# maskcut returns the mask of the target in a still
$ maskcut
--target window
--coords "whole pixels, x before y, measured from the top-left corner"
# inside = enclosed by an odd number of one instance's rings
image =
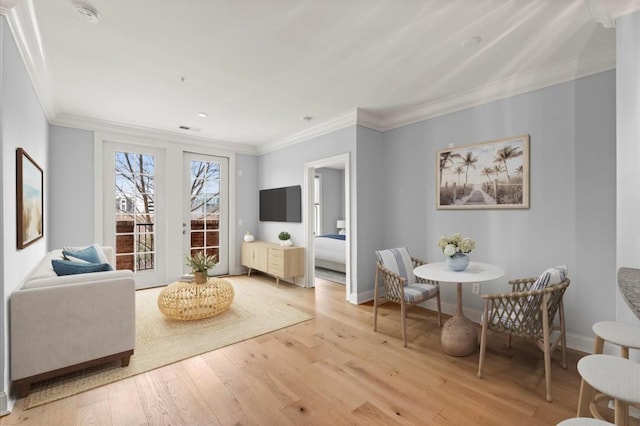
[[[190,160],[190,197],[191,201],[190,208],[190,252],[192,256],[199,251],[203,251],[208,255],[215,255],[220,262],[220,211],[221,164],[217,162]]]
[[[155,218],[154,210],[155,192],[155,156],[148,154],[115,151],[115,199],[116,213],[115,217],[116,249],[116,270],[128,269],[135,272],[153,270],[155,269],[155,232],[154,228]]]

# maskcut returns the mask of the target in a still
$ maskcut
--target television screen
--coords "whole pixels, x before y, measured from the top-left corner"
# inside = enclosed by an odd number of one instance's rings
[[[302,222],[301,211],[301,185],[288,187],[260,190],[260,221],[289,222]]]

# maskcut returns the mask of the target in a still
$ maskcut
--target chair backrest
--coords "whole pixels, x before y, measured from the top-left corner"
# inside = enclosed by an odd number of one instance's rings
[[[413,263],[410,255],[408,251],[405,247],[396,248],[376,251],[377,260],[387,269],[397,274],[406,279],[405,284],[410,284],[415,282],[415,278],[413,272]]]
[[[547,310],[549,323],[552,323],[559,308],[565,291],[571,281],[566,277],[560,283],[554,284],[540,290],[536,290],[537,294],[529,296],[526,308],[522,314],[522,319],[523,327],[529,329],[528,334],[542,335],[542,310],[545,297],[547,298]]]
[[[531,291],[535,290],[539,290],[553,285],[558,284],[566,278],[568,269],[566,265],[561,265],[556,267],[550,268],[544,271],[536,280],[529,289]]]

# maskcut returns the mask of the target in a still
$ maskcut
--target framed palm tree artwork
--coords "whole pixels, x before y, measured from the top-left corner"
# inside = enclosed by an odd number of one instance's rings
[[[438,209],[529,209],[529,135],[519,136],[459,147],[442,149],[437,152],[437,182],[436,201]]]

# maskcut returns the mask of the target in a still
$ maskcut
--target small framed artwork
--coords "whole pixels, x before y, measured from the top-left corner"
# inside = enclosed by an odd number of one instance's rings
[[[22,249],[35,242],[39,239],[43,237],[43,171],[33,159],[21,148],[17,148],[16,161],[17,227],[17,248]]]
[[[523,135],[504,139],[489,141],[461,147],[443,149],[437,152],[437,192],[437,209],[529,209],[529,135]]]

